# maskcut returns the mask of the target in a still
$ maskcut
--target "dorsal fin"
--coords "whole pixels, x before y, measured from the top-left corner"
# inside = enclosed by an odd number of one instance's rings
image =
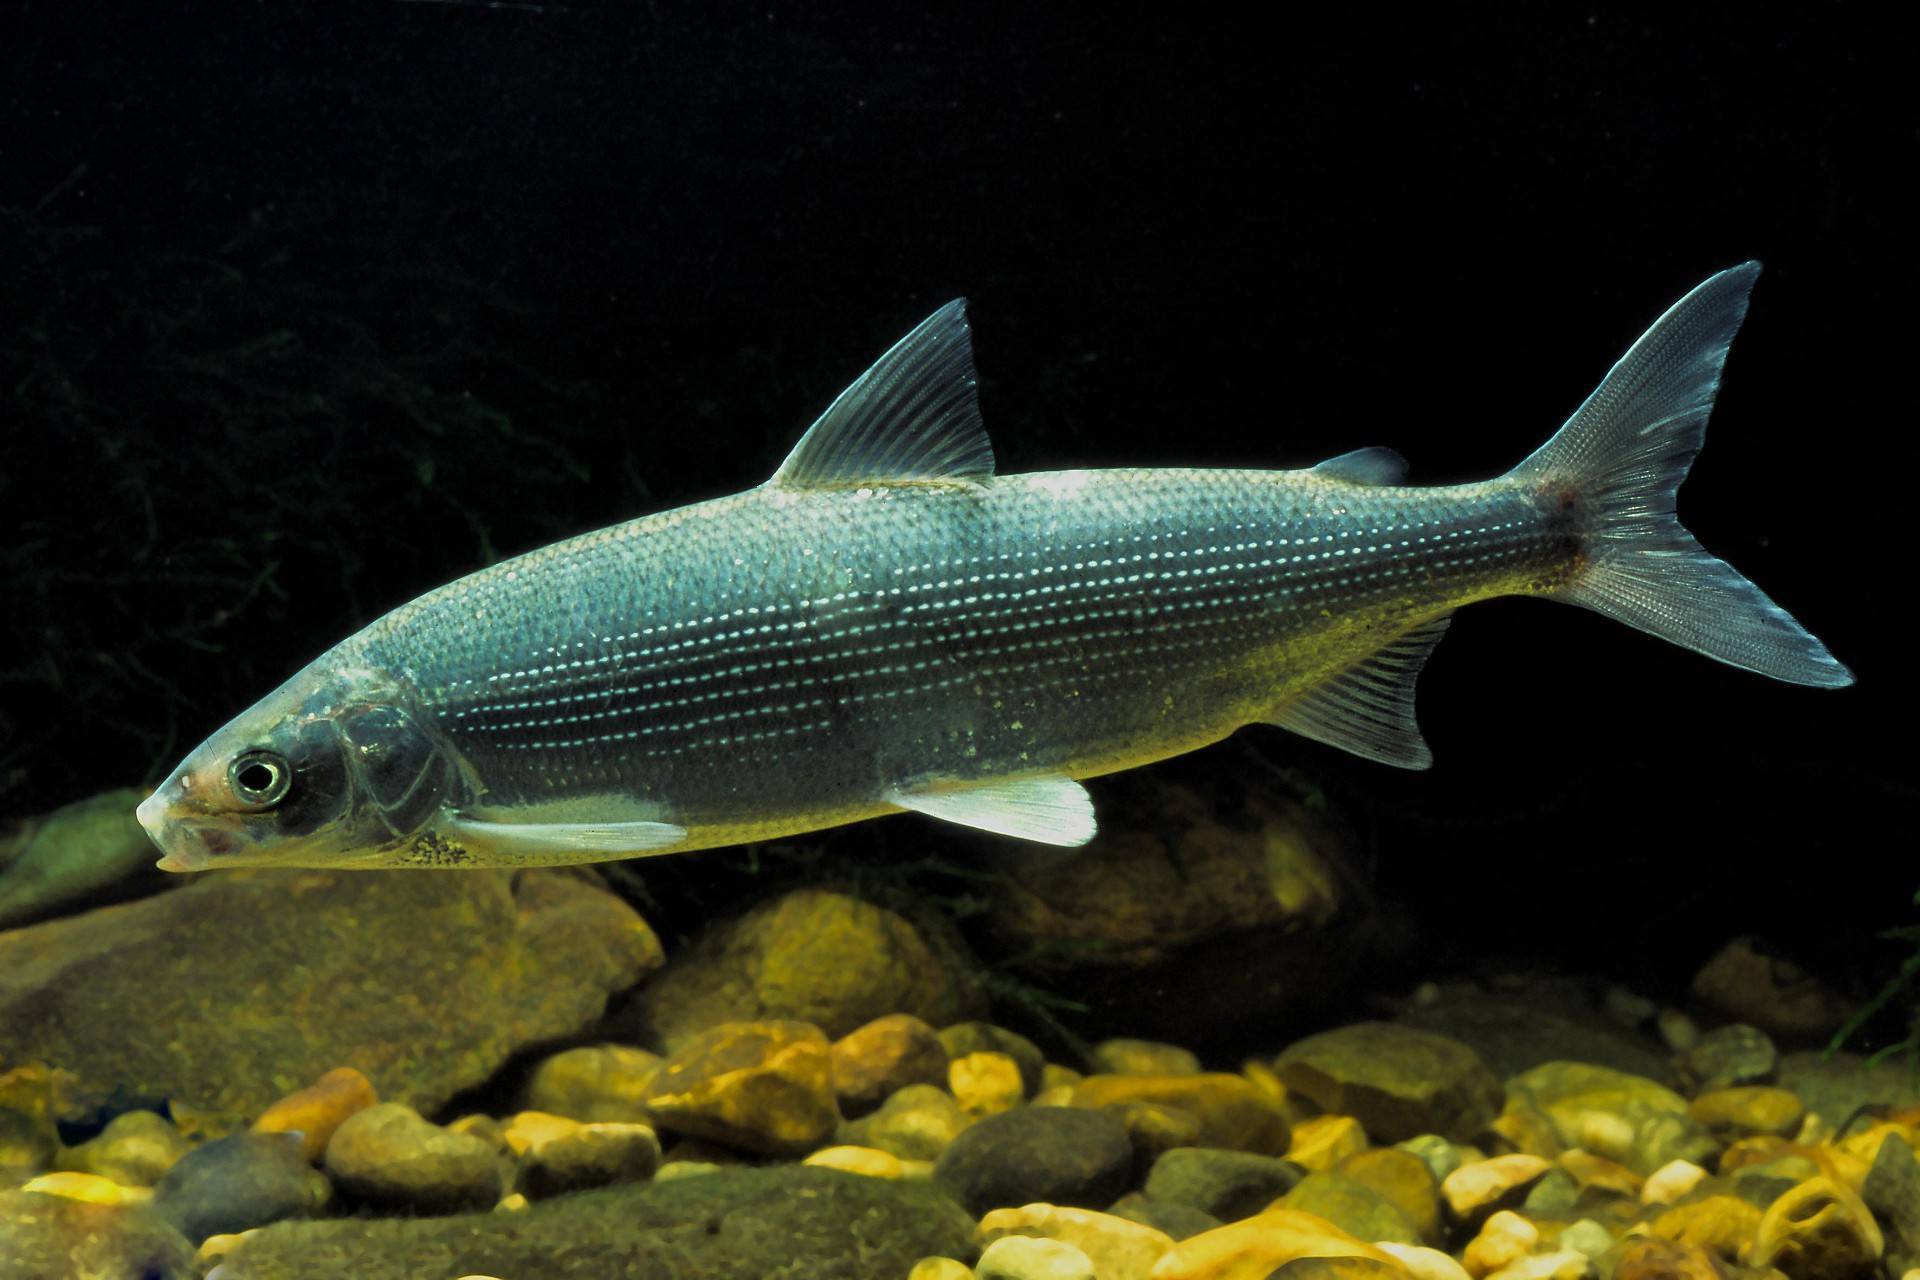
[[[1444,615],[1410,631],[1267,719],[1282,728],[1379,762],[1422,770],[1432,764],[1432,753],[1420,734],[1414,715],[1414,689],[1417,676],[1448,627],[1452,615]]]
[[[1312,473],[1330,478],[1363,485],[1396,485],[1404,480],[1408,470],[1407,461],[1396,451],[1383,445],[1358,449],[1330,458],[1310,469]]]
[[[829,487],[906,482],[980,483],[993,475],[993,453],[978,411],[976,383],[964,298],[943,305],[896,344],[832,403],[792,450],[768,483],[786,487]]]

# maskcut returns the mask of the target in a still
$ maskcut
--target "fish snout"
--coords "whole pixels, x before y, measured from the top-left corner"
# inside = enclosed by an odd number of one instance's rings
[[[237,849],[243,841],[236,834],[206,820],[189,816],[179,786],[171,782],[158,789],[136,808],[135,816],[163,855],[157,865],[166,871],[185,872],[204,869],[221,855]]]

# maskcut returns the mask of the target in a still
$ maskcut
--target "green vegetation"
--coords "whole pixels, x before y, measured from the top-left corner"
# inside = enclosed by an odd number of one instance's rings
[[[1885,930],[1880,937],[1912,948],[1898,968],[1834,1036],[1828,1047],[1828,1054],[1837,1052],[1876,1019],[1899,1010],[1904,996],[1905,1035],[1880,1046],[1871,1052],[1868,1062],[1876,1063],[1898,1055],[1907,1055],[1912,1065],[1916,1080],[1920,1082],[1920,923]],[[1920,891],[1916,891],[1912,903],[1920,908]]]

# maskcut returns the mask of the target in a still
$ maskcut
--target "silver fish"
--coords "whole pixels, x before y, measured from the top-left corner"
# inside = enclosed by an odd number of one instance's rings
[[[1371,447],[1301,470],[1110,469],[998,475],[980,419],[964,302],[942,306],[837,398],[762,486],[583,535],[476,572],[402,606],[335,646],[196,748],[137,812],[174,871],[223,866],[456,867],[584,862],[685,851],[788,835],[906,810],[1026,840],[1076,846],[1097,826],[1082,780],[1199,748],[1251,723],[1266,722],[1384,763],[1421,769],[1432,761],[1413,716],[1415,678],[1458,607],[1500,595],[1538,595],[1584,606],[1709,656],[1784,681],[1833,688],[1853,679],[1819,642],[1731,567],[1707,554],[1675,518],[1675,494],[1696,452],[1759,264],[1716,273],[1675,304],[1629,350],[1555,436],[1505,476],[1461,486],[1407,487],[1399,454]]]

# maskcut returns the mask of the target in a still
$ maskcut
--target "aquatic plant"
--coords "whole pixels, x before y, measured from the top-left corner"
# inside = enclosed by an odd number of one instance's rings
[[[1912,948],[1892,974],[1834,1035],[1827,1048],[1829,1056],[1839,1050],[1904,996],[1910,997],[1905,1012],[1906,1031],[1904,1037],[1879,1046],[1868,1055],[1868,1063],[1877,1063],[1899,1055],[1905,1055],[1911,1063],[1916,1081],[1920,1083],[1920,923],[1887,929],[1879,935],[1882,939],[1903,944]],[[1916,891],[1912,904],[1920,908],[1920,891]]]

